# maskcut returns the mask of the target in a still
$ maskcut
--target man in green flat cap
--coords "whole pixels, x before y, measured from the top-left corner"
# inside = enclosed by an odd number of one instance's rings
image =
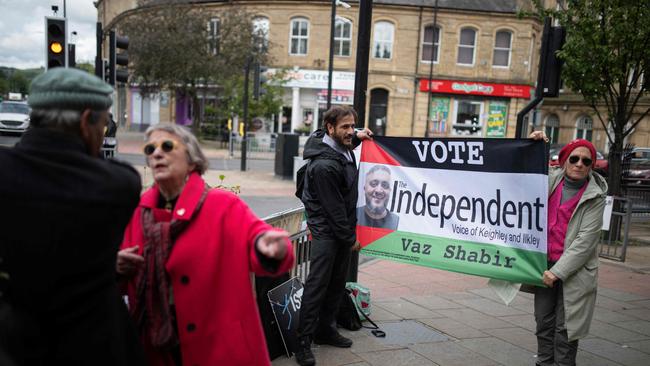
[[[0,275],[0,340],[0,354],[9,355],[17,365],[139,365],[144,361],[138,338],[128,319],[127,310],[116,285],[115,262],[124,229],[138,202],[141,185],[139,175],[131,166],[98,157],[111,103],[112,87],[96,77],[77,69],[53,68],[32,81],[29,103],[32,108],[30,128],[14,148],[0,147]]]

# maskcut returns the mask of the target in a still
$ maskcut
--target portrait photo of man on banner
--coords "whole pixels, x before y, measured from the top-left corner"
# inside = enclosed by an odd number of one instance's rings
[[[546,228],[548,192],[548,171],[543,143],[530,140],[458,138],[422,138],[378,137],[371,141],[364,142],[360,156],[357,213],[357,235],[363,254],[396,261],[503,280],[537,285],[541,284],[541,275],[546,268]]]

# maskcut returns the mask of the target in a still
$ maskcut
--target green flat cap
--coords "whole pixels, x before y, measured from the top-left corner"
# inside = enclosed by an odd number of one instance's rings
[[[79,69],[58,67],[49,70],[43,74],[36,77],[32,82],[29,96],[28,103],[32,108],[45,109],[57,108],[60,109],[74,109],[79,110],[87,108],[98,110],[103,110],[109,108],[112,103],[111,94],[114,92],[112,87],[97,77]]]

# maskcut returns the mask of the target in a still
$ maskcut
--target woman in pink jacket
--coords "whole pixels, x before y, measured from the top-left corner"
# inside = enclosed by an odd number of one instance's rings
[[[293,265],[293,252],[286,232],[275,230],[255,216],[242,200],[233,194],[219,189],[210,189],[201,177],[207,168],[207,161],[195,137],[185,129],[175,125],[165,124],[152,127],[146,132],[147,141],[144,151],[156,184],[144,193],[127,229],[118,257],[116,269],[126,284],[130,312],[137,327],[151,365],[270,365],[264,337],[252,289],[250,271],[263,275],[281,274]]]

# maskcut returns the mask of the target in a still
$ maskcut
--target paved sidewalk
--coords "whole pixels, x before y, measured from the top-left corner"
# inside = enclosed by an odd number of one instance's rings
[[[533,296],[521,292],[509,306],[505,306],[487,286],[487,279],[384,260],[374,260],[361,266],[358,281],[371,289],[373,302],[372,319],[378,321],[388,334],[386,339],[375,338],[366,328],[356,332],[342,331],[355,342],[351,349],[338,349],[327,346],[315,346],[317,365],[369,365],[378,366],[455,365],[459,366],[482,365],[534,365],[537,345],[534,333]],[[589,337],[580,341],[577,365],[650,365],[650,274],[640,273],[602,261],[596,310]],[[296,365],[294,360],[281,357],[272,362],[274,366]]]

